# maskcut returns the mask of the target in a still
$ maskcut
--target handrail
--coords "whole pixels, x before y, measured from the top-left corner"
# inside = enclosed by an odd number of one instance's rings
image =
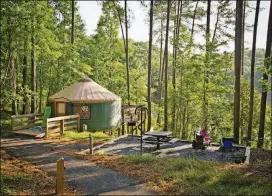
[[[22,118],[26,118],[38,116],[36,117],[41,116],[44,114],[39,114],[31,113],[31,114],[17,115],[12,115],[11,118],[15,119]]]
[[[47,119],[47,122],[52,122],[61,120],[65,120],[69,119],[78,118],[79,117],[78,113],[77,115],[62,116],[58,117],[50,118]]]
[[[67,130],[72,127],[73,128],[77,128],[78,132],[80,129],[80,115],[78,114],[76,115],[65,116],[50,118],[48,118],[46,122],[45,133],[45,137],[47,137],[50,135],[50,131],[52,133],[56,133],[60,135],[62,135],[63,134],[65,130]],[[75,119],[77,121],[70,122],[72,121],[67,121],[65,124],[65,120],[69,120],[71,119]],[[59,122],[59,124],[57,123],[55,122]]]
[[[41,120],[42,120],[42,116],[44,115],[40,114],[36,114],[32,113],[32,114],[19,115],[15,115],[11,116],[11,130],[14,131],[22,129],[29,128],[36,125],[35,124],[35,123]],[[18,119],[25,119],[24,121],[20,121],[20,125],[17,125],[16,120],[20,120]],[[28,124],[23,125],[21,124],[26,123]]]

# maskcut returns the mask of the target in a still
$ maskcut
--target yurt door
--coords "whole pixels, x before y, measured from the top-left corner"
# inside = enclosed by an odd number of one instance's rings
[[[56,102],[56,116],[65,116],[66,114],[66,103],[64,102]]]

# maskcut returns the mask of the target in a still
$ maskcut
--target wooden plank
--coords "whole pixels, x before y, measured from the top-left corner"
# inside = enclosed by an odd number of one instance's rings
[[[60,134],[63,135],[64,129],[64,120],[61,121],[60,130]]]
[[[48,138],[59,138],[60,136],[60,134],[58,133],[52,133],[48,135]]]
[[[64,131],[70,130],[77,129],[77,125],[72,125],[70,126],[66,126],[64,127]]]
[[[78,118],[79,115],[72,115],[68,116],[64,116],[52,118],[48,118],[47,121],[48,122],[58,121],[63,120],[70,119],[74,119]]]
[[[25,118],[32,117],[36,116],[33,114],[27,114],[23,115],[12,115],[11,118],[16,119]]]
[[[48,122],[46,122],[45,133],[45,138],[49,137],[48,136]]]
[[[151,144],[163,144],[163,142],[153,141],[142,140],[146,143]]]
[[[61,125],[60,121],[56,121],[58,122],[52,122],[48,123],[48,128],[55,127],[56,126],[60,126]]]
[[[77,131],[80,132],[80,115],[78,115],[77,120],[78,124],[77,125]]]
[[[55,134],[61,135],[60,134],[60,129],[55,129],[53,130],[49,130],[48,134],[50,135]]]
[[[77,123],[72,123],[71,124],[67,124],[63,125],[66,127],[73,126],[75,126],[77,129],[78,125]]]
[[[35,127],[35,124],[33,123],[31,124],[25,125],[14,127],[13,126],[13,131],[19,130],[22,129],[27,129],[28,128]]]
[[[56,176],[57,174],[56,179],[56,194],[59,195],[63,195],[64,191],[64,160],[65,159],[61,158],[57,160],[57,172]]]
[[[31,131],[27,129],[23,129],[23,130],[14,131],[13,133],[15,134],[22,135],[31,136],[35,137],[40,134],[44,132],[42,130],[40,131]]]
[[[42,114],[36,114],[30,113],[32,114],[18,115],[12,115],[11,118],[16,119],[25,118],[38,116],[42,116]]]
[[[35,118],[35,121],[42,121],[44,119],[40,118]]]
[[[53,128],[49,128],[48,131],[48,133],[54,133],[52,132],[56,131],[60,132],[61,130],[60,131],[60,126]]]
[[[68,125],[75,124],[77,125],[78,121],[77,120],[74,120],[70,121],[64,121],[64,125]]]

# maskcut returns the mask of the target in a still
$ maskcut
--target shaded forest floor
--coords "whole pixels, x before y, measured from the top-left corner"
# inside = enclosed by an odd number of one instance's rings
[[[40,195],[38,194],[47,195],[55,195],[55,179],[51,176],[48,175],[48,174],[29,162],[21,160],[9,155],[5,151],[1,150],[1,194],[6,195]],[[70,195],[75,195],[66,185],[65,188],[65,194]]]

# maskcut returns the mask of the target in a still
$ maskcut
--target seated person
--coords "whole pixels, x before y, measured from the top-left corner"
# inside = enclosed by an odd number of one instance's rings
[[[212,138],[209,137],[206,132],[205,128],[204,128],[200,130],[199,135],[203,136],[204,142],[211,142]]]

